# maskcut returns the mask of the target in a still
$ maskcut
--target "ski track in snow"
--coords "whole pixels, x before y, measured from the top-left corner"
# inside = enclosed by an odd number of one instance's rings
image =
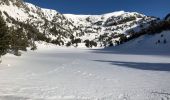
[[[67,49],[62,48],[60,49],[54,49],[40,50],[34,52],[30,51],[24,54],[20,57],[16,57],[9,54],[3,57],[3,61],[0,65],[0,100],[170,100],[170,68],[166,69],[165,67],[170,67],[170,56],[154,55],[145,55],[131,54],[107,53],[97,52],[101,50],[73,49],[75,48]],[[141,66],[149,67],[145,69]]]

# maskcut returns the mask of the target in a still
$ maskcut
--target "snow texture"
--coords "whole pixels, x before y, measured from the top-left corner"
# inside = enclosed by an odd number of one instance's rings
[[[75,48],[57,47],[53,45],[38,44],[38,51],[28,51],[26,54],[24,51],[22,57],[17,57],[9,54],[3,57],[3,61],[0,65],[0,100],[170,100],[170,45],[169,41],[170,37],[169,30],[161,33],[168,39],[166,44],[161,43],[159,44],[155,44],[155,41],[162,38],[159,33],[153,36],[148,36],[146,35],[117,47],[108,48],[102,49],[91,49]]]

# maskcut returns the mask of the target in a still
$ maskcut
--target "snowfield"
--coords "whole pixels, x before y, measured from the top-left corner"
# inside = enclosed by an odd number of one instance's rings
[[[102,48],[111,44],[115,45],[120,40],[125,41],[124,36],[128,37],[133,34],[134,38],[140,34],[134,35],[134,32],[143,31],[138,33],[145,33],[145,27],[147,32],[158,31],[153,29],[147,30],[148,26],[153,24],[153,28],[157,27],[161,29],[158,30],[167,29],[168,24],[165,22],[157,26],[152,23],[155,22],[163,22],[163,20],[159,20],[155,17],[151,17],[135,12],[130,12],[118,11],[101,15],[84,15],[62,14],[54,10],[41,8],[32,4],[23,2],[25,0],[0,0],[0,13],[2,17],[11,31],[6,35],[2,35],[2,40],[7,37],[15,36],[12,32],[16,33],[23,28],[23,33],[21,37],[16,34],[15,38],[10,39],[14,42],[18,37],[23,43],[16,42],[8,46],[12,48],[19,47],[26,44],[29,40],[29,45],[33,45],[34,40],[42,40],[58,44],[58,42],[63,42],[63,45],[59,47],[55,45],[36,42],[39,50],[33,51],[22,52],[22,55],[19,57],[9,54],[2,57],[2,63],[0,63],[0,100],[170,100],[170,31],[165,31],[159,34],[149,35],[144,35],[119,46],[107,48]],[[98,47],[90,49],[85,48],[85,39],[87,44],[93,44],[93,46],[96,42]],[[64,46],[65,45],[70,43],[74,44],[67,48]],[[2,44],[2,46],[6,42],[11,42],[9,39]],[[76,44],[80,39],[81,43]],[[91,42],[87,42],[87,38]],[[18,30],[14,31],[13,28]]]
[[[32,51],[24,52],[21,57],[17,57],[9,54],[3,57],[3,61],[0,65],[0,100],[170,100],[170,49],[169,42],[163,46],[159,49],[152,48],[152,49],[147,48],[140,49],[145,46],[143,46],[140,48],[136,48],[131,45],[138,45],[139,41],[146,41],[143,43],[152,43],[160,35],[156,35],[153,37],[142,37],[134,41],[131,41],[119,47],[114,48],[100,49],[95,49],[55,47],[54,46],[48,47],[45,46],[40,48],[36,51]],[[165,31],[164,35],[168,34]]]

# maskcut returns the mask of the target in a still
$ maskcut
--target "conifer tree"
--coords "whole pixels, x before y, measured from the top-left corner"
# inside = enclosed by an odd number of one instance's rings
[[[2,16],[0,16],[0,56],[1,56],[7,53],[8,48],[9,50],[10,39],[10,35],[8,29],[8,27],[7,27],[5,22]]]
[[[10,42],[11,48],[10,48],[14,53],[16,55],[21,55],[19,54],[19,50],[27,51],[26,50],[26,49],[29,45],[28,39],[26,34],[23,32],[23,28],[19,28],[16,30],[11,31],[11,44]]]

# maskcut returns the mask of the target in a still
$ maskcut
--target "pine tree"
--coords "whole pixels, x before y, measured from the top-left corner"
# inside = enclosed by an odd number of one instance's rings
[[[165,45],[167,42],[167,40],[165,38],[163,42]]]
[[[2,16],[0,16],[0,56],[6,54],[8,49],[9,49],[10,37],[9,30],[8,32],[8,27],[7,27],[5,22]]]
[[[11,37],[11,44],[10,42],[11,48],[10,48],[14,53],[15,55],[20,56],[19,50],[27,51],[26,50],[28,49],[26,49],[29,45],[28,39],[25,33],[24,33],[22,28],[19,28],[19,29],[11,31],[11,35],[10,33]]]

